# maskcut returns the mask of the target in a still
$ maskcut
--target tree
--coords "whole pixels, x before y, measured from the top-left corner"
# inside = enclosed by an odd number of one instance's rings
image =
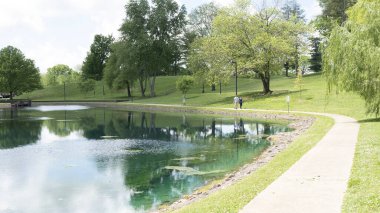
[[[19,95],[25,92],[29,92],[38,89],[42,88],[40,75],[39,73],[39,69],[35,67],[34,61],[29,59],[25,58],[24,54],[18,49],[12,46],[8,46],[0,50],[0,91],[9,92],[12,101],[14,95]]]
[[[186,95],[191,88],[193,87],[194,83],[194,78],[190,76],[183,76],[177,80],[176,85],[177,89],[181,91],[183,95],[183,103],[185,106],[186,99]]]
[[[354,5],[357,1],[358,0],[319,0],[320,5],[322,9],[322,15],[318,16],[314,23],[320,32],[323,36],[328,37],[330,34],[332,29],[337,25],[341,26],[346,20],[347,19],[347,15],[346,13],[347,9]]]
[[[138,1],[130,1],[126,6],[126,18],[124,22],[119,30],[122,36],[121,41],[128,45],[128,49],[129,53],[127,56],[131,58],[124,58],[132,63],[127,66],[131,66],[132,72],[136,73],[137,78],[139,82],[140,91],[142,96],[144,97],[149,77],[149,72],[152,68],[152,61],[153,57],[152,48],[152,43],[149,32],[148,25],[149,14],[151,13],[149,4],[147,0],[140,0]]]
[[[172,0],[153,0],[152,3],[153,3],[149,17],[148,27],[149,29],[149,34],[152,41],[152,46],[151,50],[153,51],[154,57],[151,58],[152,68],[149,73],[150,75],[150,96],[155,97],[155,81],[157,76],[168,71],[175,61],[173,55],[176,51],[176,47],[179,45],[180,39],[184,32],[184,28],[186,24],[185,17],[186,19],[186,10],[184,6],[180,7],[176,1]]]
[[[84,81],[80,82],[79,87],[81,91],[86,93],[86,94],[91,91],[95,91],[96,83],[96,81],[92,79],[84,79],[82,80]]]
[[[299,64],[301,55],[307,50],[306,36],[305,34],[308,30],[304,13],[304,11],[296,0],[288,0],[282,9],[282,15],[286,21],[293,22],[295,27],[291,31],[291,41],[293,46],[293,50],[291,54],[287,58],[287,60],[284,66],[287,78],[289,76],[288,72],[290,67],[293,67],[297,73],[299,70]]]
[[[210,36],[212,32],[212,24],[214,20],[218,13],[219,9],[213,2],[209,3],[208,3],[201,5],[193,10],[189,15],[189,30],[195,34],[196,35],[195,39],[198,38],[202,38]],[[198,81],[199,79],[202,84],[202,93],[206,92],[205,91],[204,87],[205,83],[207,83],[203,77],[202,77],[204,73],[204,69],[199,70],[195,69],[191,69],[192,74],[193,73],[197,73]],[[215,83],[211,83],[211,90],[215,92]],[[196,68],[200,66],[193,66],[189,62],[189,67]],[[192,60],[193,65],[195,63],[194,59],[197,57],[193,57]]]
[[[190,31],[195,33],[198,37],[205,37],[211,35],[212,29],[212,23],[215,17],[217,16],[219,8],[212,2],[201,5],[193,10],[189,15],[189,25]]]
[[[321,44],[321,40],[323,40],[319,37],[311,37],[310,39],[312,47],[311,51],[310,65],[310,69],[314,71],[315,72],[320,72],[322,69],[322,61]]]
[[[115,39],[111,36],[95,35],[94,40],[92,46],[91,44],[90,52],[87,53],[87,57],[83,63],[82,70],[83,77],[86,79],[92,79],[98,81],[102,79],[103,77],[103,73],[105,66],[107,60],[110,54],[111,49],[111,45]]]
[[[133,59],[134,69],[137,74],[142,95],[144,97],[147,84],[149,80],[150,95],[155,97],[155,82],[157,76],[167,74],[172,70],[177,73],[179,63],[182,59],[182,52],[180,47],[183,43],[184,28],[186,23],[185,20],[186,11],[183,5],[181,8],[174,0],[152,0],[152,7],[147,0],[129,1],[126,7],[126,18],[120,30],[122,37],[122,41],[129,43],[128,48],[131,53],[130,55]]]
[[[68,66],[63,64],[59,64],[47,69],[49,70],[47,72],[44,76],[44,85],[47,86],[52,86],[61,85],[64,83],[71,83],[76,82],[79,80],[78,75],[79,77],[79,73],[76,72]]]
[[[380,83],[380,62],[378,59],[380,56],[380,43],[378,31],[380,28],[380,12],[380,2],[376,0],[359,0],[358,3],[351,8],[348,13],[348,20],[343,26],[339,26],[333,29],[328,43],[323,55],[323,68],[329,87],[329,92],[335,85],[338,91],[343,91],[354,92],[358,94],[365,100],[368,113],[373,113],[379,116],[380,110],[380,97],[379,93]]]
[[[107,84],[109,88],[118,89],[127,89],[128,97],[132,97],[131,88],[133,83],[137,78],[137,74],[135,66],[134,68],[135,63],[133,60],[133,56],[129,50],[129,43],[124,41],[113,43],[112,48],[112,52],[106,65],[104,79]]]
[[[281,9],[284,19],[289,21],[291,20],[295,20],[298,22],[306,22],[304,11],[301,7],[297,0],[288,0]]]
[[[229,67],[231,77],[233,69],[230,62],[233,60],[237,62],[238,66],[240,72],[251,73],[256,73],[261,79],[263,86],[263,94],[271,94],[270,84],[271,74],[280,72],[285,62],[286,56],[290,54],[292,50],[290,39],[291,35],[291,31],[294,26],[293,22],[287,22],[279,17],[279,11],[275,8],[267,8],[260,10],[253,14],[250,11],[250,1],[240,0],[234,7],[223,9],[215,19],[214,24],[212,40],[216,40],[215,48],[219,48],[215,52],[221,55],[225,65]]]
[[[198,82],[201,82],[202,84],[206,84],[215,88],[215,85],[219,84],[224,84],[228,83],[231,76],[231,71],[230,56],[225,52],[221,51],[220,47],[224,46],[223,45],[223,40],[219,39],[215,36],[199,38],[193,43],[191,47],[192,51],[189,58],[189,66]]]

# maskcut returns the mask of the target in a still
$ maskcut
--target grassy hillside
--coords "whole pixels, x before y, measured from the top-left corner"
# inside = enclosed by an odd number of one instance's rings
[[[380,212],[380,162],[380,120],[366,114],[365,105],[361,98],[354,94],[350,93],[332,94],[326,97],[326,85],[321,75],[314,75],[303,78],[303,85],[301,93],[295,86],[293,78],[274,77],[271,83],[271,87],[274,92],[271,96],[262,96],[260,93],[262,86],[260,80],[256,79],[239,79],[238,85],[239,89],[239,96],[242,96],[245,101],[244,108],[253,108],[283,110],[287,110],[287,105],[285,99],[287,95],[291,95],[291,101],[290,106],[291,110],[323,112],[342,114],[356,118],[361,124],[360,137],[358,143],[351,177],[343,208],[343,212]],[[222,94],[219,94],[219,85],[216,92],[211,92],[209,87],[206,88],[206,93],[201,94],[201,85],[198,85],[189,92],[188,96],[187,105],[196,106],[232,107],[232,100],[235,94],[235,86],[232,80],[230,84],[222,86]],[[175,88],[176,77],[162,77],[157,80],[157,97],[153,98],[134,97],[134,103],[140,103],[171,104],[177,105],[181,104],[182,95]],[[125,91],[112,91],[105,87],[105,95],[102,94],[102,83],[98,83],[95,94],[84,94],[80,92],[76,85],[68,85],[67,92],[67,100],[104,100],[127,99]],[[59,86],[38,91],[24,95],[20,98],[30,98],[34,100],[50,100],[54,101],[63,100],[63,87]],[[207,200],[194,204],[197,205],[204,205]],[[135,87],[133,92],[135,96],[138,91]]]

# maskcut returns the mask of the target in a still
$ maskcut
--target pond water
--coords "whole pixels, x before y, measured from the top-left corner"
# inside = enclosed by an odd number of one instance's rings
[[[244,118],[227,117],[223,118],[199,115],[135,112],[97,108],[89,108],[78,106],[56,107],[41,107],[16,111],[4,110],[0,111],[0,212],[144,212],[155,209],[161,204],[173,201],[214,179],[219,178],[252,160],[270,145],[262,136],[290,130],[285,125],[258,122]]]

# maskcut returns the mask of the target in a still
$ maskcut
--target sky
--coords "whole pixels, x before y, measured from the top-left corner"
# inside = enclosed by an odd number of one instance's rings
[[[34,60],[41,73],[45,73],[48,68],[58,64],[66,64],[78,71],[89,49],[95,35],[98,34],[119,36],[118,30],[125,16],[125,11],[124,7],[128,0],[21,0],[0,0],[0,49],[9,45],[17,47],[24,53],[26,57]],[[305,12],[306,16],[309,20],[322,12],[317,0],[298,0]],[[212,0],[177,0],[180,4],[184,4],[189,11],[202,4],[212,1]],[[213,0],[217,5],[224,6],[231,4],[234,0]]]

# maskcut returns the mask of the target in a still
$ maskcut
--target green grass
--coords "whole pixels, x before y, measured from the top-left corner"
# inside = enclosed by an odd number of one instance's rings
[[[303,86],[301,93],[294,86],[294,78],[273,77],[271,87],[274,92],[271,96],[262,96],[260,93],[262,86],[260,80],[256,79],[238,79],[239,95],[245,100],[243,108],[283,110],[287,110],[287,105],[284,98],[289,94],[291,98],[290,109],[294,110],[335,113],[349,116],[361,121],[360,135],[357,147],[350,181],[344,201],[343,212],[380,212],[380,121],[370,116],[366,115],[365,103],[358,95],[351,93],[332,94],[326,97],[326,83],[321,75],[314,75],[303,78]],[[202,94],[200,85],[198,85],[189,92],[187,102],[187,106],[203,107],[225,107],[232,108],[232,100],[235,94],[235,86],[232,79],[230,83],[222,88],[222,94],[219,94],[219,86],[216,92],[211,92],[209,87],[206,88],[206,93]],[[176,77],[162,77],[157,79],[157,97],[149,98],[135,97],[133,102],[144,104],[154,103],[155,104],[163,104],[180,105],[182,100],[182,95],[175,88]],[[82,94],[75,85],[68,85],[67,96],[67,100],[103,100],[126,99],[126,95],[125,91],[113,91],[106,89],[106,93],[103,97],[102,90],[102,83],[98,83],[95,95],[91,94]],[[20,98],[30,98],[34,100],[63,100],[63,87],[54,87],[24,95]],[[138,89],[134,89],[134,94],[137,94]],[[223,197],[220,197],[220,201],[225,201]],[[247,203],[247,198],[243,201]],[[239,201],[240,205],[244,203]],[[265,181],[264,177],[261,181]]]
[[[317,120],[305,135],[301,136],[295,141],[283,152],[279,154],[269,163],[244,179],[225,189],[219,191],[200,201],[185,207],[175,212],[177,212],[221,212],[237,212],[242,208],[260,192],[263,190],[296,162],[301,157],[317,143],[333,125],[333,122],[330,118],[320,117]]]

